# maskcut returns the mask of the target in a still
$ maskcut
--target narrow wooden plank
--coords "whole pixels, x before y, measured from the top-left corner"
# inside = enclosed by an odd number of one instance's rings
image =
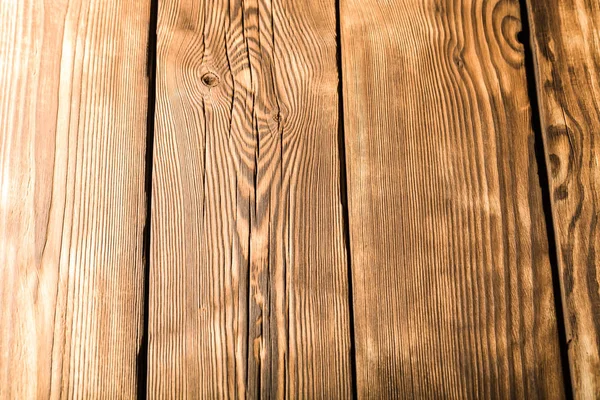
[[[0,0],[0,197],[0,398],[22,399],[45,398],[134,398],[136,394],[136,357],[141,336],[143,293],[142,233],[145,221],[144,164],[146,125],[146,56],[149,8],[149,1],[101,0],[68,1],[64,0]]]
[[[356,331],[358,389],[360,398],[559,398],[564,397],[545,224],[534,150],[530,108],[525,79],[523,47],[516,37],[521,28],[519,4],[515,1],[481,0],[341,0],[341,15],[345,132],[348,159],[350,224]]]
[[[556,237],[568,346],[572,384],[576,398],[600,398],[600,135],[600,8],[600,2],[584,0],[527,0],[531,28],[541,120],[549,178],[554,225]]]
[[[351,389],[347,265],[343,229],[338,152],[338,105],[334,0],[218,0],[160,0],[158,19],[157,97],[153,182],[149,334],[149,396],[158,398],[186,396],[196,398],[349,398]]]

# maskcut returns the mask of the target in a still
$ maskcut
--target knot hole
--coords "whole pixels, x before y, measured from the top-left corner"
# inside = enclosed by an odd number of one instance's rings
[[[201,78],[202,83],[206,86],[210,88],[215,86],[219,84],[220,79],[217,75],[211,72],[206,72]]]

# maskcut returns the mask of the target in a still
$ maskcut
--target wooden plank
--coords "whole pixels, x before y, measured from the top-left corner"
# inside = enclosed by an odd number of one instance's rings
[[[0,398],[133,398],[136,394],[136,356],[141,337],[143,292],[142,232],[145,221],[144,162],[146,127],[146,56],[149,8],[149,1],[99,0],[68,1],[64,0],[0,0],[0,179]]]
[[[348,398],[351,391],[348,274],[343,229],[338,152],[338,104],[334,0],[259,0],[230,1],[160,0],[158,16],[157,98],[153,180],[149,334],[149,396],[159,398],[185,395],[196,398],[283,398]]]
[[[559,398],[564,397],[545,224],[538,178],[525,75],[523,47],[516,37],[521,28],[519,4],[515,1],[449,0],[340,0],[345,136],[348,157],[350,224],[357,358],[357,385],[360,398],[414,397],[493,398]]]
[[[600,123],[600,2],[581,0],[527,0],[531,28],[541,120],[549,178],[554,226],[556,236],[567,336],[570,368],[574,393],[577,398],[600,398],[600,288],[600,138],[598,130]]]

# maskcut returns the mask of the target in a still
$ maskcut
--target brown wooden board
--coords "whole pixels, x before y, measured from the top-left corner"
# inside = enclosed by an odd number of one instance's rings
[[[158,14],[157,91],[153,178],[149,326],[148,391],[149,397],[240,398],[348,398],[351,392],[348,273],[341,201],[338,144],[338,81],[336,64],[335,7],[334,0],[258,0],[233,1],[160,0]]]
[[[358,398],[559,398],[564,397],[547,238],[535,154],[522,44],[516,39],[521,27],[518,1],[449,0],[340,0],[340,9],[345,140],[347,149],[349,206],[357,359]]]
[[[0,9],[0,399],[63,398],[134,398],[136,394],[136,357],[142,334],[143,287],[142,234],[145,222],[145,200],[144,185],[147,94],[146,57],[150,1],[100,0],[1,0]]]
[[[527,0],[528,5],[541,120],[550,185],[553,219],[556,238],[567,336],[570,369],[574,394],[578,398],[600,398],[600,141],[600,4],[596,1],[574,0]]]

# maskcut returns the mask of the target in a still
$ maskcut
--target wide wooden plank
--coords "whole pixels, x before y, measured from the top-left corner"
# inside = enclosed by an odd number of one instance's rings
[[[571,375],[574,393],[577,398],[600,398],[600,149],[600,2],[584,0],[527,0],[528,5],[542,127],[547,162],[561,282]]]
[[[158,13],[156,122],[153,177],[150,290],[148,395],[153,398],[189,396],[195,398],[348,398],[351,390],[348,273],[343,231],[338,146],[338,104],[334,0],[160,0]]]
[[[564,397],[545,224],[535,156],[530,107],[525,79],[523,46],[516,38],[521,28],[519,2],[502,0],[341,0],[341,29],[345,131],[348,165],[351,248],[356,329],[358,390],[360,398],[559,398]]]
[[[149,12],[149,1],[101,0],[0,0],[0,399],[63,398],[133,398],[136,394],[136,357],[141,336],[143,292],[142,233],[145,221],[144,162],[146,127],[146,55]]]

